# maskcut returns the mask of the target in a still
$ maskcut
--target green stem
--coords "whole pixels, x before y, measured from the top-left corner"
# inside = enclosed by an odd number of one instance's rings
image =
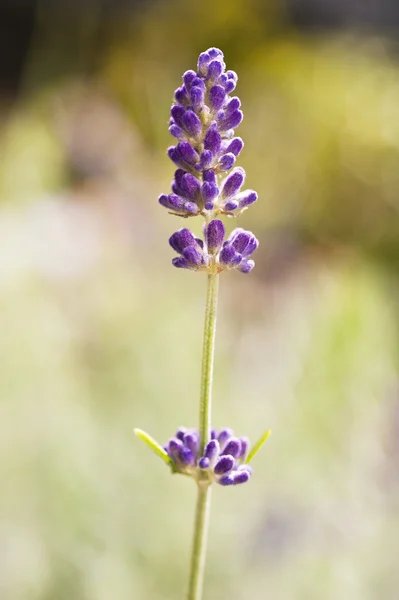
[[[208,278],[206,306],[204,328],[200,401],[200,422],[199,426],[201,455],[210,437],[213,369],[217,311],[217,304],[219,275],[209,273]],[[211,491],[207,482],[199,482],[191,560],[188,600],[201,600],[205,565],[207,533],[209,522]]]
[[[208,274],[208,280],[206,306],[204,327],[201,382],[199,423],[200,443],[201,455],[210,437],[212,394],[213,368],[216,325],[219,276],[214,274]]]

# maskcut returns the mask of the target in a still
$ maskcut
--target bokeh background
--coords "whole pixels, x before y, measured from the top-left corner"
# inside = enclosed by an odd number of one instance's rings
[[[196,426],[205,281],[201,275],[172,269],[167,237],[183,223],[157,205],[157,195],[168,190],[174,167],[166,160],[168,110],[183,71],[195,67],[197,55],[210,46],[222,47],[229,68],[237,70],[245,120],[238,131],[247,143],[239,163],[247,169],[247,184],[259,192],[259,202],[240,218],[240,225],[254,230],[262,243],[251,276],[223,275],[218,326],[214,415],[214,426],[228,425],[254,439],[270,426],[274,433],[254,463],[256,474],[247,486],[214,490],[205,591],[205,599],[342,600],[398,600],[399,596],[399,165],[399,6],[396,0],[168,0],[59,2],[40,0],[2,0],[0,7],[0,461],[0,600],[177,600],[185,596],[196,487],[184,478],[171,477],[164,465],[133,436],[133,426],[144,428],[163,443],[180,424]]]

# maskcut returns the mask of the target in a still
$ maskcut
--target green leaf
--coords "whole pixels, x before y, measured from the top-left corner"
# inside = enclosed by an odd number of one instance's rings
[[[171,459],[163,447],[158,444],[151,436],[141,429],[135,428],[134,431],[135,435],[140,439],[158,456],[169,466],[173,468],[173,463]]]
[[[270,435],[271,434],[271,430],[267,430],[254,445],[251,449],[245,462],[248,464],[254,457],[262,447]]]

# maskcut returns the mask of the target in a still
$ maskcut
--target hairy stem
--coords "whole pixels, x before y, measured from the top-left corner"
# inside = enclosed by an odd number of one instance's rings
[[[217,311],[218,283],[219,276],[215,274],[208,274],[207,296],[204,327],[201,384],[200,401],[200,421],[199,426],[201,455],[210,437],[213,369]],[[206,482],[199,482],[191,560],[188,600],[201,600],[203,583],[206,553],[207,532],[209,522],[211,491]]]

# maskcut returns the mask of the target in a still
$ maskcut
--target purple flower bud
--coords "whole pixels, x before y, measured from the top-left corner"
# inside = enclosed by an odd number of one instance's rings
[[[178,126],[174,124],[169,127],[169,130],[170,134],[176,138],[181,140],[185,138],[185,134],[183,130]]]
[[[235,155],[231,153],[228,153],[221,157],[221,158],[218,165],[220,171],[227,171],[231,169],[236,159]]]
[[[203,181],[204,181],[216,184],[216,175],[214,171],[210,169],[203,172]]]
[[[238,97],[234,97],[229,100],[229,101],[225,107],[225,116],[229,115],[234,111],[240,108],[241,104],[241,102],[239,98]]]
[[[239,252],[242,256],[249,256],[257,249],[258,245],[258,241],[254,235],[249,231],[245,231],[240,228],[236,228],[231,234],[228,240],[238,253]]]
[[[190,230],[186,228],[182,228],[173,234],[169,239],[169,244],[177,253],[182,254],[184,249],[189,246],[196,246],[196,240],[194,236]],[[186,431],[185,429],[184,432],[181,436],[181,439],[183,439],[184,434]]]
[[[187,261],[189,265],[195,268],[202,264],[204,260],[204,256],[200,249],[196,246],[188,246],[182,251],[183,256]]]
[[[214,110],[214,111],[218,111],[223,105],[225,101],[226,95],[225,89],[219,85],[214,85],[209,91],[209,100],[210,108]]]
[[[204,103],[205,92],[204,91],[200,86],[194,86],[190,91],[190,98],[194,109],[198,112],[202,107]]]
[[[182,450],[184,446],[182,441],[179,439],[175,438],[171,438],[168,444],[168,452],[173,458],[177,459],[179,456],[180,451]]]
[[[234,467],[235,461],[232,455],[225,455],[220,457],[215,466],[214,469],[215,474],[220,475],[222,475],[228,472]]]
[[[184,214],[182,215],[190,214],[194,214],[198,212],[198,207],[195,203],[188,201],[181,197],[175,194],[171,194],[167,196],[163,194],[164,195],[159,196],[159,203],[166,208],[168,208],[179,214]]]
[[[189,465],[191,466],[195,464],[195,458],[193,453],[189,448],[185,447],[184,447],[180,450],[179,454],[179,458],[184,464]]]
[[[224,116],[224,118],[219,121],[219,128],[221,131],[225,131],[233,129],[239,125],[243,119],[243,115],[242,111],[238,110],[234,110],[234,111]]]
[[[180,256],[181,257],[176,257],[172,259],[172,265],[177,268],[181,268],[188,269],[190,268],[188,263],[186,259]]]
[[[208,69],[207,76],[210,81],[216,81],[221,74],[223,70],[223,65],[221,61],[219,60],[213,60],[208,64]]]
[[[221,220],[216,219],[211,221],[207,227],[205,227],[205,238],[207,242],[208,252],[212,254],[218,253],[222,245],[224,238],[225,232],[225,228]]]
[[[204,453],[204,457],[208,458],[211,462],[213,460],[219,455],[220,451],[220,445],[218,440],[214,439],[208,442],[205,448]]]
[[[190,174],[191,173],[187,173],[182,176],[181,182],[181,188],[185,196],[189,199],[195,201],[198,199],[201,192],[201,185],[197,178]]]
[[[250,476],[250,475],[249,471],[245,470],[239,470],[241,471],[236,471],[232,473],[233,479],[233,484],[236,485],[247,482],[249,480]]]
[[[207,69],[207,67],[211,59],[210,54],[209,56],[208,52],[204,52],[199,55],[197,66],[197,68],[198,72],[202,75],[206,75]]]
[[[226,474],[228,475],[223,475],[218,481],[219,484],[223,486],[227,486],[235,484],[234,483],[234,479],[232,474]]]
[[[241,444],[239,439],[237,438],[231,438],[223,450],[222,454],[225,455],[229,455],[234,456],[232,457],[236,459],[240,456],[241,448]]]
[[[238,193],[244,181],[245,177],[245,171],[241,167],[237,167],[231,172],[225,180],[222,187],[221,194],[223,198],[229,198],[233,196]]]
[[[213,210],[215,205],[212,201],[207,201],[209,202],[205,202],[204,207],[207,210]]]
[[[237,266],[241,262],[242,258],[240,254],[235,251],[234,247],[228,244],[221,249],[219,256],[219,262],[223,265],[232,267]]]
[[[199,463],[198,464],[201,469],[208,469],[210,465],[210,459],[206,457],[202,457],[199,461]]]
[[[174,121],[178,126],[182,127],[183,125],[183,117],[185,113],[186,112],[184,107],[176,104],[172,106],[171,111],[171,115]]]
[[[213,428],[212,428],[210,433],[210,437],[212,441],[213,440],[217,438],[217,433],[215,429]]]
[[[221,60],[223,60],[224,56],[223,52],[219,49],[215,47],[212,47],[208,49],[207,52],[211,58],[215,58],[220,57]]]
[[[214,127],[213,125],[207,132],[204,139],[204,146],[205,150],[210,150],[215,157],[218,154],[221,148],[221,135],[218,133],[216,123]]]
[[[219,190],[216,184],[205,182],[202,185],[201,189],[204,202],[207,203],[211,202],[218,196]]]
[[[184,440],[184,437],[187,432],[187,428],[185,427],[179,427],[179,428],[176,433],[176,435],[175,437],[182,441]]]
[[[252,190],[247,190],[237,195],[236,199],[238,203],[239,208],[243,208],[248,206],[254,203],[258,198],[258,196],[256,192]]]
[[[209,150],[204,150],[201,154],[199,166],[200,166],[200,170],[208,168],[212,162],[213,158],[213,153]]]
[[[240,439],[241,447],[240,454],[240,458],[243,460],[245,460],[248,452],[249,446],[249,440],[247,437],[243,436],[241,436]]]
[[[199,437],[197,432],[188,432],[184,434],[183,442],[187,448],[188,448],[196,455],[198,451],[199,441]]]
[[[237,157],[240,153],[244,145],[244,144],[241,138],[238,137],[233,139],[227,147],[225,152],[232,153]]]
[[[181,156],[184,162],[190,165],[193,165],[197,163],[199,159],[199,156],[195,149],[192,147],[190,143],[186,142],[178,142],[177,149]]]
[[[224,428],[219,432],[218,439],[221,448],[223,448],[228,440],[233,436],[233,432],[232,429],[228,428]]]
[[[197,137],[201,133],[202,127],[201,121],[195,113],[195,112],[191,110],[187,110],[183,117],[183,125],[188,134],[193,137]]]
[[[249,273],[254,267],[255,266],[255,262],[252,260],[243,259],[240,264],[238,268],[239,271],[245,274]]]
[[[196,79],[197,75],[194,70],[187,70],[183,75],[183,82],[187,89],[191,89],[190,88],[194,79]]]
[[[200,87],[203,91],[205,94],[206,90],[206,86],[204,82],[200,77],[196,77],[192,82],[192,86],[195,87]]]
[[[185,87],[183,86],[184,87],[177,88],[174,95],[175,99],[179,104],[183,105],[187,104],[188,100],[188,99]]]
[[[224,206],[224,210],[229,212],[233,211],[238,208],[238,202],[234,201],[235,200],[231,200],[227,202],[226,203]]]

